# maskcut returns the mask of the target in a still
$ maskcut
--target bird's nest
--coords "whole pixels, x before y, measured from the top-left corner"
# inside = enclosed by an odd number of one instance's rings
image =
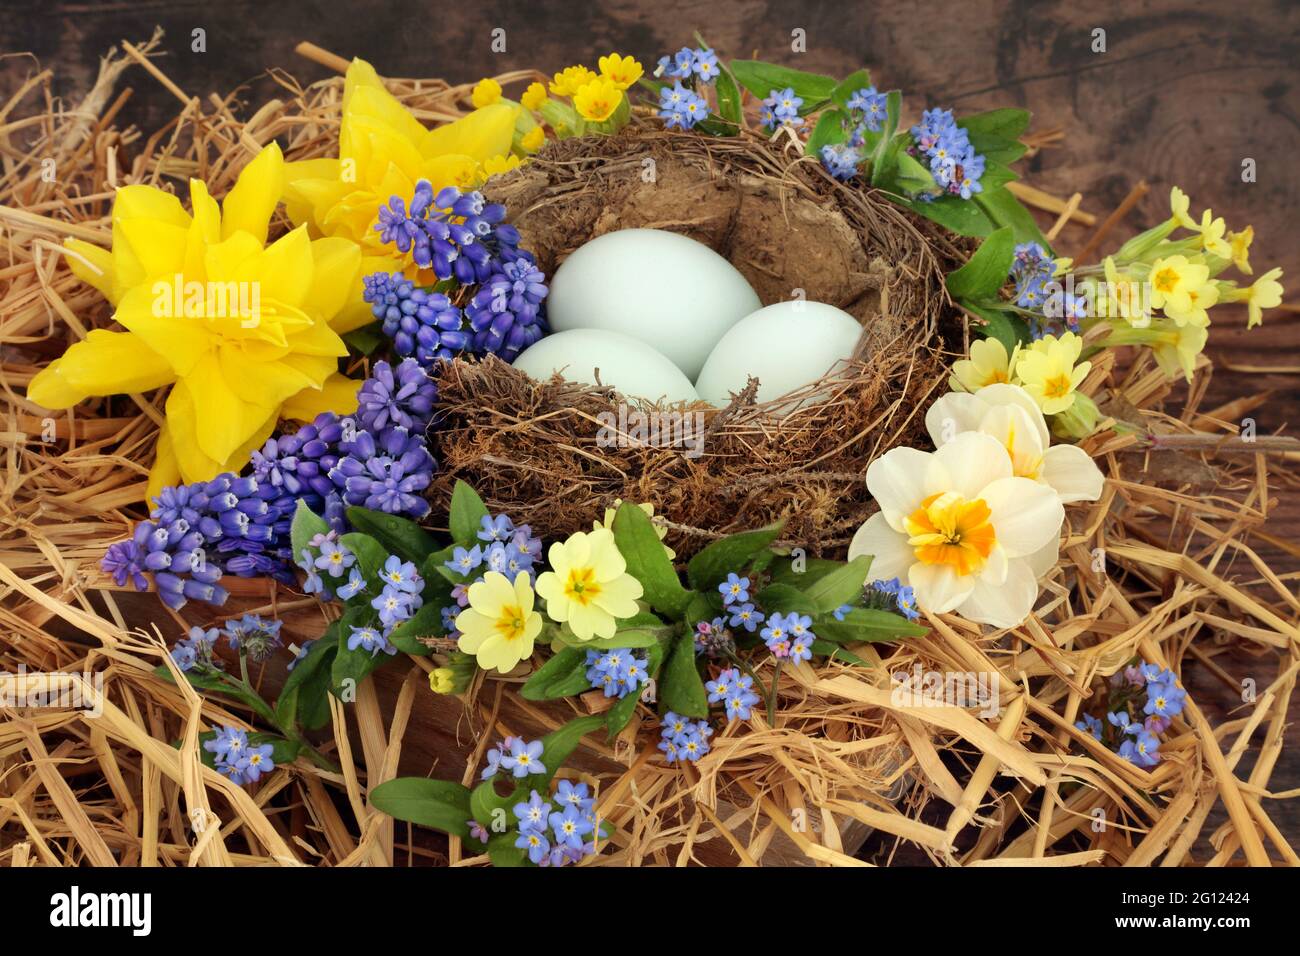
[[[966,244],[871,192],[837,183],[790,138],[767,139],[752,135],[720,140],[633,125],[617,136],[558,141],[524,166],[488,184],[488,198],[503,203],[544,271],[551,274],[573,250],[595,237],[624,228],[654,228],[680,233],[712,247],[746,277],[764,305],[800,297],[840,307],[864,326],[854,362],[823,381],[780,399],[757,404],[751,387],[725,408],[653,406],[627,399],[609,388],[575,385],[556,376],[542,383],[495,360],[453,362],[442,375],[439,394],[446,410],[436,439],[445,470],[430,492],[440,500],[458,477],[476,486],[492,506],[549,535],[572,532],[617,499],[653,502],[669,524],[674,543],[697,548],[713,537],[782,518],[789,539],[816,553],[841,549],[870,510],[862,478],[871,459],[922,434],[922,412],[944,379],[944,345],[960,342],[962,324],[944,289],[944,274],[965,259]],[[660,414],[640,419],[635,412],[652,409]]]

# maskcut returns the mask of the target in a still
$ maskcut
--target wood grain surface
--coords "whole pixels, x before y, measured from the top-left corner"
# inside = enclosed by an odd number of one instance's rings
[[[91,85],[101,53],[120,40],[145,41],[157,23],[166,29],[161,67],[185,92],[204,96],[243,87],[241,98],[254,106],[278,90],[265,71],[278,66],[306,83],[328,76],[328,70],[293,54],[295,44],[305,39],[342,56],[362,55],[390,76],[440,76],[456,83],[528,66],[552,71],[611,50],[632,54],[647,63],[690,42],[695,28],[725,57],[757,56],[800,68],[843,75],[866,65],[880,88],[901,88],[909,119],[925,106],[946,105],[963,112],[1017,105],[1033,111],[1032,133],[1061,129],[1062,139],[1020,166],[1022,178],[1061,197],[1082,192],[1082,208],[1104,218],[1141,178],[1152,186],[1118,231],[1124,236],[1166,217],[1169,187],[1180,184],[1191,196],[1195,213],[1208,205],[1234,229],[1253,224],[1255,274],[1280,265],[1292,290],[1300,274],[1300,242],[1293,221],[1300,197],[1299,4],[1285,0],[1239,0],[1233,3],[976,0],[957,3],[678,2],[643,0],[430,3],[401,0],[289,2],[11,2],[0,3],[0,103],[38,64],[55,69],[58,93],[70,103]],[[1205,408],[1269,388],[1269,400],[1253,412],[1260,433],[1295,430],[1300,421],[1300,317],[1294,309],[1272,311],[1263,327],[1246,333],[1244,313],[1217,315],[1208,349],[1217,366]],[[120,119],[150,132],[175,117],[176,99],[140,70],[125,78],[135,91]],[[1275,506],[1269,532],[1287,541],[1300,537],[1300,493],[1289,488]],[[1294,840],[1300,835],[1300,813],[1292,800],[1270,806],[1278,826]],[[1300,761],[1284,755],[1271,783],[1275,792],[1300,787]],[[1260,549],[1292,586],[1300,576],[1300,563],[1280,549]],[[1223,696],[1215,678],[1204,669],[1185,675],[1194,695]],[[1091,230],[1070,224],[1057,243],[1066,254],[1085,245]],[[791,52],[791,30],[806,31],[806,53]],[[506,30],[506,52],[491,52],[492,30]],[[206,30],[206,53],[191,52],[194,29]],[[1242,161],[1255,162],[1256,182],[1242,182]],[[1233,708],[1231,699],[1210,711],[1216,724]],[[1095,30],[1105,30],[1106,52],[1093,52]],[[1293,727],[1288,753],[1300,747]]]

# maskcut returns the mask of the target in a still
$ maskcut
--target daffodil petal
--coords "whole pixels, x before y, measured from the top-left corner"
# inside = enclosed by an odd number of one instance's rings
[[[1009,477],[994,481],[978,493],[990,509],[990,519],[995,531],[998,543],[1011,558],[1026,556],[1040,549],[1049,541],[1059,536],[1064,519],[1064,509],[1055,491],[1045,484],[1025,478]]]
[[[339,316],[345,306],[355,299],[370,308],[361,297],[363,289],[361,266],[362,260],[360,247],[344,238],[324,238],[313,241],[310,246],[314,264],[312,284],[299,305],[317,320],[329,320],[330,327],[339,332],[351,331],[351,328],[340,328]],[[374,316],[370,315],[369,321],[374,321]]]
[[[866,474],[867,487],[891,527],[902,532],[904,518],[918,507],[931,492],[931,455],[914,448],[900,447],[891,450],[871,463]]]
[[[169,314],[156,316],[158,297],[164,293],[162,289],[144,285],[132,288],[122,299],[114,316],[117,322],[139,337],[146,346],[165,359],[179,376],[185,376],[212,347],[212,339],[202,320],[173,315],[174,307],[166,310]]]
[[[241,172],[234,186],[224,200],[222,211],[222,236],[228,238],[240,231],[248,233],[258,241],[259,246],[265,243],[270,220],[284,190],[284,161],[279,145],[273,142],[263,148]]]
[[[426,132],[419,150],[425,158],[449,154],[460,154],[470,156],[481,162],[490,157],[509,153],[515,127],[518,106],[504,103],[498,103],[475,111],[460,119]]]
[[[113,258],[111,251],[75,238],[70,238],[64,241],[64,247],[70,252],[65,258],[71,270],[78,278],[96,288],[111,302],[116,304],[117,296]]]
[[[281,408],[281,415],[285,418],[303,421],[312,421],[320,412],[331,411],[344,416],[355,412],[358,406],[357,395],[361,382],[336,373],[328,378],[320,389],[310,388],[304,389],[287,400]]]
[[[45,371],[52,375],[34,378],[28,389],[28,398],[48,408],[66,407],[88,397],[149,391],[174,381],[175,374],[169,362],[134,334],[95,329],[83,341],[73,344],[54,365]],[[75,393],[78,397],[65,404],[49,404],[55,400],[64,401]]]
[[[916,563],[909,569],[908,584],[912,587],[918,602],[924,609],[933,613],[946,613],[954,610],[966,600],[975,587],[974,575],[959,576],[951,565]]]
[[[956,609],[966,619],[1000,628],[1014,627],[1024,621],[1032,609],[1038,594],[1038,583],[1026,560],[1017,559],[1010,562],[1004,579],[997,584],[977,577],[969,594]]]
[[[984,487],[999,479],[1008,478],[1012,475],[1012,465],[1006,449],[996,438],[977,432],[962,432],[939,448],[933,455],[934,463],[943,468],[949,480],[942,489],[956,491],[968,499],[977,498]]]
[[[1063,503],[1099,500],[1104,486],[1104,477],[1094,461],[1085,451],[1075,445],[1061,444],[1048,449],[1043,458],[1043,466],[1039,478],[1055,489]]]
[[[161,493],[164,488],[180,484],[181,474],[179,463],[170,438],[168,427],[164,425],[159,433],[155,449],[155,462],[150,472],[145,495],[145,504],[150,506]]]
[[[853,536],[848,549],[849,560],[870,554],[873,558],[870,566],[867,581],[896,579],[908,580],[908,570],[916,561],[914,549],[908,544],[906,535],[892,528],[882,513],[878,513],[868,518]]]

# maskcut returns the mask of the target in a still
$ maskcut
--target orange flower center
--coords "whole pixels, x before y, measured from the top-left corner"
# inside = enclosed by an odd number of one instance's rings
[[[1167,268],[1157,272],[1153,278],[1154,284],[1157,290],[1164,294],[1170,293],[1177,287],[1179,280],[1179,274],[1175,269]]]
[[[995,530],[990,523],[991,511],[982,499],[969,500],[955,491],[930,496],[905,520],[906,529],[917,560],[925,564],[952,566],[959,575],[965,576],[976,572],[983,567],[996,542]]]
[[[564,593],[571,600],[584,606],[590,605],[600,593],[601,589],[595,578],[593,569],[589,567],[571,569],[565,582]]]

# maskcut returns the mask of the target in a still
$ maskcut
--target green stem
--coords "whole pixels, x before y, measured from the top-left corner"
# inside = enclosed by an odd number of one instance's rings
[[[318,751],[301,733],[296,727],[286,727],[281,724],[274,710],[251,685],[248,672],[246,655],[241,649],[240,658],[241,680],[237,681],[229,675],[223,675],[237,690],[236,696],[287,739],[298,745],[311,762],[321,769],[335,773],[341,772],[339,766],[331,761]]]
[[[778,658],[776,660],[772,681],[767,696],[767,711],[768,721],[770,725],[775,726],[775,718],[779,678],[782,666],[782,659]]]

